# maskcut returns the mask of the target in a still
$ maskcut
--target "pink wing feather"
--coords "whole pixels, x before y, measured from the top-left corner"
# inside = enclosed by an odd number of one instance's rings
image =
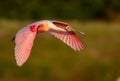
[[[23,29],[19,30],[17,34],[16,33],[15,42],[16,46],[15,47],[15,58],[18,66],[22,66],[27,60],[30,54],[32,46],[33,46],[33,42],[35,38],[36,34],[36,32],[32,32],[29,27],[24,27]]]
[[[79,38],[75,33],[74,31],[70,31],[66,32],[61,31],[49,30],[49,32],[57,38],[61,40],[69,46],[76,51],[78,50],[79,51],[83,49],[84,47],[83,43],[81,42]]]

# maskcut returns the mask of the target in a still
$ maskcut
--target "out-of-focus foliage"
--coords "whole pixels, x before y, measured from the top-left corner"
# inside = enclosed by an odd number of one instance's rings
[[[120,0],[0,0],[0,17],[10,18],[27,19],[34,19],[51,18],[68,19],[109,19],[118,18],[120,15]]]

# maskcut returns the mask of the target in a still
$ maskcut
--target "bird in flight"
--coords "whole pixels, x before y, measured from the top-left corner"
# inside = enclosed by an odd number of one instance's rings
[[[34,40],[37,34],[45,32],[51,33],[50,34],[55,36],[57,38],[61,40],[73,49],[73,50],[78,51],[82,50],[85,47],[78,36],[76,35],[75,30],[71,28],[69,24],[64,22],[52,20],[43,20],[41,21],[40,21],[30,24],[25,27],[24,27],[18,31],[16,35],[13,39],[14,41],[15,39],[15,56],[16,62],[18,66],[22,66],[27,60],[30,55]]]

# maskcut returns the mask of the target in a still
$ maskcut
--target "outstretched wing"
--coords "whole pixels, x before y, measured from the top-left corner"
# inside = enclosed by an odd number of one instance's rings
[[[81,42],[79,38],[75,33],[74,31],[65,31],[67,32],[53,30],[49,30],[49,34],[50,33],[56,37],[57,38],[61,40],[69,46],[76,51],[78,50],[79,51],[83,49],[84,47],[83,43]]]
[[[33,42],[35,38],[36,34],[36,32],[32,32],[29,27],[25,27],[20,30],[18,32],[15,37],[15,45],[16,43],[15,50],[15,58],[18,66],[21,66],[25,63],[29,56],[31,51],[32,45],[33,47]]]

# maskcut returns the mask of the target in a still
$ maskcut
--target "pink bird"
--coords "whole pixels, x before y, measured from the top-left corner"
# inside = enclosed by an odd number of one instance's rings
[[[81,42],[79,38],[76,34],[74,30],[69,26],[69,24],[62,22],[58,21],[46,20],[42,20],[44,21],[39,21],[31,24],[25,27],[18,31],[16,35],[13,39],[14,41],[15,39],[15,56],[16,62],[18,66],[22,66],[27,60],[30,55],[30,54],[33,44],[35,38],[38,33],[47,32],[48,32],[53,35],[57,38],[61,40],[69,46],[76,51],[79,51],[83,49],[84,47],[83,43]]]

